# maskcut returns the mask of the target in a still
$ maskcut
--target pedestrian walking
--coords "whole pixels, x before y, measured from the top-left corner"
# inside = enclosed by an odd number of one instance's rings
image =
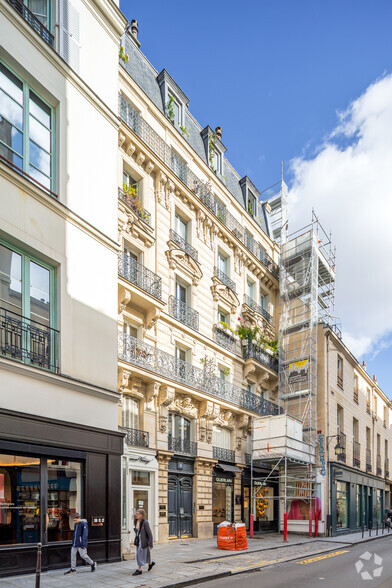
[[[74,518],[74,529],[72,546],[71,551],[71,568],[63,575],[72,575],[76,574],[76,565],[77,553],[79,553],[80,557],[91,566],[91,572],[96,571],[97,564],[87,555],[88,537],[88,524],[86,519],[82,519],[80,513],[75,513]]]
[[[148,522],[145,517],[145,511],[139,508],[136,512],[135,539],[134,544],[136,547],[136,558],[138,567],[132,575],[138,575],[142,574],[142,566],[148,565],[148,571],[150,571],[155,564],[155,562],[151,561],[151,550],[153,547],[153,536]]]

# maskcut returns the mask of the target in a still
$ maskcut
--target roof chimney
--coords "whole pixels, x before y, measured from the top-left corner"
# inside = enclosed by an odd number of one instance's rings
[[[366,372],[366,365],[365,361],[363,361],[362,366],[362,367]]]
[[[373,379],[377,384],[377,379],[376,375],[373,375]]]
[[[137,40],[138,38],[138,21],[134,19],[131,22],[131,26],[130,28],[132,36]]]
[[[217,128],[216,126],[215,133],[217,137],[221,142],[222,138],[222,128],[218,126]]]

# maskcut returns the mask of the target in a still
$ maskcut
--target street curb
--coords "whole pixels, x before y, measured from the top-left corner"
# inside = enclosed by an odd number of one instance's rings
[[[392,533],[386,533],[377,535],[365,538],[355,542],[345,541],[347,542],[339,541],[333,541],[333,543],[342,544],[346,545],[347,544],[351,545],[352,546],[359,545],[363,543],[365,543],[378,539],[389,536],[392,541]],[[324,541],[328,541],[327,539]]]
[[[244,553],[256,553],[262,551],[266,551],[274,549],[278,549],[286,547],[291,546],[305,545],[313,541],[307,541],[291,543],[289,541],[279,545],[257,549],[248,550],[232,551],[228,553],[220,555],[208,557],[202,559],[185,561],[186,562],[182,562],[186,564],[191,564],[203,562],[212,560],[221,559],[229,557],[232,557],[236,555],[240,555]]]

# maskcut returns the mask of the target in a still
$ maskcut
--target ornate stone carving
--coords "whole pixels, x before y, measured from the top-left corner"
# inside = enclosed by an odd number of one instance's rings
[[[125,150],[128,156],[131,157],[132,157],[136,149],[136,145],[131,142],[129,142],[126,147]]]
[[[191,418],[197,418],[198,414],[198,406],[194,402],[191,396],[178,396],[168,407],[168,411],[178,413]]]
[[[120,149],[123,145],[126,139],[126,137],[124,133],[120,130],[119,129],[118,140],[118,145]]]
[[[120,368],[118,374],[118,388],[121,393],[126,392],[127,395],[137,398],[145,398],[142,390],[142,382],[140,378],[133,376],[131,371]]]
[[[166,385],[162,385],[160,386],[159,395],[159,404],[165,406],[167,406],[173,402],[175,398],[175,388]]]
[[[166,410],[165,413],[163,413],[161,412],[159,416],[159,429],[161,433],[166,433],[167,431],[167,429],[168,415]]]
[[[122,313],[131,299],[131,291],[126,288],[123,286],[119,286],[118,291],[118,313]]]
[[[158,397],[161,384],[157,382],[149,383],[146,387],[146,409],[149,410],[153,410],[154,408],[154,399]]]
[[[232,411],[224,410],[221,409],[219,416],[216,419],[215,424],[231,430],[234,430],[236,425],[234,413]]]
[[[227,305],[231,308],[231,312],[235,313],[237,308],[240,303],[238,298],[236,294],[229,288],[220,282],[217,278],[213,277],[213,286],[211,286],[211,289],[214,301],[220,302],[225,305]]]
[[[151,174],[154,169],[154,165],[152,161],[150,160],[148,161],[147,162],[145,168],[146,173],[149,175]]]
[[[140,151],[139,151],[136,156],[136,158],[135,160],[137,164],[141,166],[144,163],[145,159],[145,154]]]
[[[169,200],[167,196],[167,191],[166,186],[168,181],[167,177],[160,169],[155,176],[155,195],[157,202],[164,206],[168,210],[170,210],[170,204]]]
[[[193,285],[198,285],[203,274],[202,273],[200,264],[197,262],[185,252],[179,249],[171,248],[165,252],[168,260],[169,267],[172,269],[179,269],[185,272],[189,276],[192,281]],[[173,246],[172,242],[169,241],[169,246]]]
[[[118,218],[119,242],[121,239],[121,233],[125,232],[135,238],[140,240],[146,247],[150,247],[154,244],[155,240],[153,235],[154,229],[140,219],[140,218],[132,208],[128,206],[119,199],[118,208]]]
[[[159,318],[160,316],[161,309],[155,306],[154,305],[146,314],[144,323],[147,330],[151,329],[155,324]]]

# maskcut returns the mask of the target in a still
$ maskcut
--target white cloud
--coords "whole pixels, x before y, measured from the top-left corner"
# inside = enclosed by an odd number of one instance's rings
[[[330,135],[318,148],[313,157],[299,157],[291,162],[294,179],[289,201],[290,233],[310,221],[313,206],[325,228],[331,229],[337,249],[336,272],[336,311],[343,323],[343,337],[355,355],[360,356],[366,353],[374,353],[376,348],[392,334],[392,74],[376,81],[338,117],[337,125]]]

